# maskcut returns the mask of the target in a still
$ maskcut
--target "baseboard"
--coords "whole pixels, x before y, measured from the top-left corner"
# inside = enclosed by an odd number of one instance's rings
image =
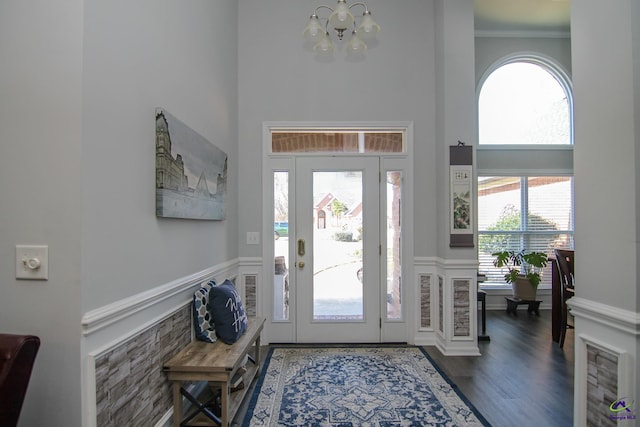
[[[451,346],[451,345],[446,348],[439,343],[436,343],[436,348],[445,356],[482,356],[477,346],[461,346],[459,347],[455,346]]]
[[[170,427],[172,426],[172,422],[173,410],[171,409],[165,413],[158,421],[154,426],[155,427]]]

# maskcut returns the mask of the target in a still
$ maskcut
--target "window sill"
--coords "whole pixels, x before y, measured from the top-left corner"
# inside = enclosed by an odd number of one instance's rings
[[[532,150],[557,150],[564,151],[562,150],[573,151],[574,144],[478,144],[476,148],[481,151],[488,151],[511,150],[517,151]]]

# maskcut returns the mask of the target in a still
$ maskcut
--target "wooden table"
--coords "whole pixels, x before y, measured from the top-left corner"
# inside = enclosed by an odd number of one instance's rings
[[[193,341],[166,363],[163,369],[172,383],[174,412],[173,421],[173,427],[189,425],[228,427],[249,388],[250,383],[260,373],[260,335],[265,321],[264,318],[249,318],[248,327],[240,339],[231,345],[227,345],[219,340],[213,343],[198,341]],[[183,387],[183,382],[193,382],[195,381],[206,381],[214,387],[219,387],[221,391],[221,413],[220,418],[215,414],[202,402]],[[231,379],[245,361],[245,355],[254,361],[247,364],[247,371],[243,374],[244,388],[231,394]],[[183,416],[182,397],[183,395],[195,405]]]
[[[477,299],[481,304],[481,321],[482,333],[478,335],[478,341],[490,341],[490,337],[486,333],[486,291],[482,290],[477,290]]]

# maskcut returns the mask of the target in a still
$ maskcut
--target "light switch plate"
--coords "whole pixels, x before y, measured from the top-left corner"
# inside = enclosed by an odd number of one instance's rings
[[[44,245],[16,245],[16,279],[29,280],[48,280],[48,246]]]

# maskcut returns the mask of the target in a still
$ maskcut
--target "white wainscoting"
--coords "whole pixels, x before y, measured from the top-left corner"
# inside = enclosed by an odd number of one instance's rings
[[[589,362],[590,353],[601,350],[616,357],[617,367],[617,394],[614,399],[626,398],[636,402],[633,409],[636,416],[640,410],[637,405],[640,391],[640,361],[640,313],[630,311],[596,302],[579,297],[572,297],[567,303],[575,320],[575,350],[574,399],[574,425],[587,425],[587,413],[603,417],[609,416],[608,405],[614,402],[600,402],[599,406],[595,408],[595,402],[587,396],[588,382],[598,385],[593,373],[594,369],[593,362],[590,371]],[[638,419],[634,421],[626,420],[618,421],[618,425],[638,425]]]
[[[435,345],[444,355],[461,355],[476,356],[480,355],[478,346],[477,285],[477,260],[447,260],[436,257],[416,257],[414,261],[415,282],[416,286],[414,310],[414,322],[417,327],[413,333],[415,345]],[[428,282],[431,287],[430,292],[423,292],[422,287]],[[425,307],[427,295],[429,299],[429,310]],[[428,315],[430,319],[422,319],[422,315]]]
[[[97,425],[95,361],[101,356],[142,334],[191,303],[195,290],[204,283],[212,279],[219,283],[228,278],[233,280],[238,276],[238,259],[216,265],[196,273],[177,279],[144,292],[87,312],[83,317],[81,323],[83,338],[82,346],[83,352],[83,427],[93,427]],[[240,295],[244,295],[243,283],[237,283]],[[165,420],[170,414],[163,414],[161,420]]]

